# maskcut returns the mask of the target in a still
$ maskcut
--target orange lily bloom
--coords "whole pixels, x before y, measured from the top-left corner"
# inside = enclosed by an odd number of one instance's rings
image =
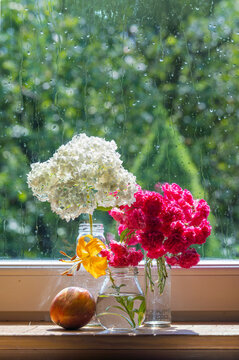
[[[102,241],[96,238],[91,235],[84,235],[78,239],[78,242],[76,251],[76,255],[70,261],[64,260],[60,261],[71,263],[76,263],[72,268],[64,272],[63,274],[72,275],[73,272],[76,266],[78,271],[79,270],[81,263],[87,271],[96,279],[101,276],[106,274],[107,262],[107,258],[99,256],[98,255],[101,251],[106,248],[106,247]],[[85,238],[89,238],[91,240],[89,242],[85,241]],[[67,255],[66,254],[62,252],[63,255]]]
[[[87,235],[79,238],[76,251],[78,258],[82,259],[82,264],[88,273],[89,272],[93,277],[97,278],[101,276],[106,274],[107,262],[107,258],[105,257],[101,257],[97,256],[101,251],[102,250],[106,248],[106,247],[102,241],[96,238],[95,237],[94,239],[92,235]],[[88,242],[85,241],[85,237],[90,238],[90,241]]]

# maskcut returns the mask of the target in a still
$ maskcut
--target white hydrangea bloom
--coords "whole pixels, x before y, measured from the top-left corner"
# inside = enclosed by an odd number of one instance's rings
[[[129,205],[135,201],[134,194],[137,190],[135,176],[123,168],[119,153],[116,151],[117,147],[115,142],[96,137],[89,137],[84,134],[74,136],[66,145],[62,145],[48,161],[41,163],[38,162],[31,165],[31,170],[28,176],[28,185],[32,190],[34,195],[41,201],[49,201],[53,212],[57,213],[61,218],[67,221],[77,218],[82,213],[92,214],[97,207],[114,207],[127,204]],[[118,192],[116,197],[111,193]]]

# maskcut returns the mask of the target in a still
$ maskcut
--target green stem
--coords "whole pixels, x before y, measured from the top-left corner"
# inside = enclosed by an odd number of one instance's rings
[[[89,218],[90,228],[90,233],[93,237],[93,218],[91,214],[89,214]]]
[[[157,271],[158,275],[158,284],[157,286],[159,290],[159,291],[160,296],[163,292],[165,287],[167,277],[168,277],[166,266],[165,259],[164,257],[161,257],[156,260]],[[152,273],[151,268],[153,265],[153,261],[150,259],[146,258],[145,260],[145,264],[146,270],[145,268],[146,284],[146,293],[147,295],[148,288],[148,284],[149,284],[151,292],[153,293],[155,284],[152,278]]]
[[[124,297],[117,296],[116,298],[117,302],[121,304],[124,307],[125,311],[128,315],[131,321],[133,326],[132,326],[133,328],[136,327],[135,320],[134,322],[134,318],[131,314],[128,308],[126,300],[125,301]],[[120,295],[120,293],[117,286],[116,285],[111,272],[109,268],[108,267],[109,275],[110,279],[112,283],[112,288],[117,291],[117,295]],[[127,321],[130,323],[128,320]]]
[[[165,258],[163,257],[159,258],[157,260],[158,280],[158,287],[160,292],[160,296],[163,292],[165,287],[167,277],[168,277],[165,261]]]
[[[145,273],[146,279],[146,294],[148,290],[148,284],[149,282],[151,292],[154,291],[154,283],[152,279],[152,274],[151,270],[152,260],[151,260],[148,258],[147,257],[145,261],[146,263],[146,269]]]

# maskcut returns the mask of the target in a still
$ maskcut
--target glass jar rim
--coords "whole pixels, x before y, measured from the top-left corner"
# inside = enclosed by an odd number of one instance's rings
[[[104,231],[104,227],[102,223],[94,223],[92,224],[92,228],[95,232],[97,231],[102,232]],[[82,231],[89,231],[90,234],[90,223],[80,223],[79,226],[79,232]]]
[[[98,226],[103,227],[103,223],[93,223],[92,225],[93,227],[97,227]],[[90,223],[86,222],[85,223],[81,223],[80,222],[79,227],[83,226],[81,227],[85,226],[89,226],[90,228]]]
[[[114,273],[112,274],[123,275],[129,274],[133,275],[137,275],[138,273],[138,267],[136,266],[130,266],[120,267],[108,266],[110,267],[106,270],[107,274]]]

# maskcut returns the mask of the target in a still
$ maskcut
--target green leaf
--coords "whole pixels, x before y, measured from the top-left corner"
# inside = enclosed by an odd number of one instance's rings
[[[134,304],[134,298],[131,296],[130,295],[127,299],[127,307],[129,311],[132,311]]]
[[[112,285],[111,288],[112,288],[118,292],[119,294],[121,287],[126,286],[125,284],[122,284],[118,286],[114,285]]]
[[[138,318],[138,325],[140,326],[144,318],[145,313],[144,315],[144,313],[139,313]]]
[[[128,235],[130,231],[131,230],[127,228],[123,231],[122,232],[120,236],[120,242],[122,243],[127,235]]]
[[[112,308],[116,308],[121,310],[121,311],[125,312],[125,311],[122,307],[115,305],[113,306],[112,307]]]
[[[140,306],[138,311],[140,312],[138,313],[143,313],[144,314],[146,310],[146,303],[144,298],[144,302],[143,300]]]
[[[125,316],[124,315],[111,312],[103,312],[98,314],[97,313],[96,317],[108,315],[112,315],[119,316],[123,318],[129,323],[132,328],[135,328],[135,326],[131,320]]]
[[[143,295],[140,295],[133,297],[134,302],[136,300],[145,301],[145,297]]]

